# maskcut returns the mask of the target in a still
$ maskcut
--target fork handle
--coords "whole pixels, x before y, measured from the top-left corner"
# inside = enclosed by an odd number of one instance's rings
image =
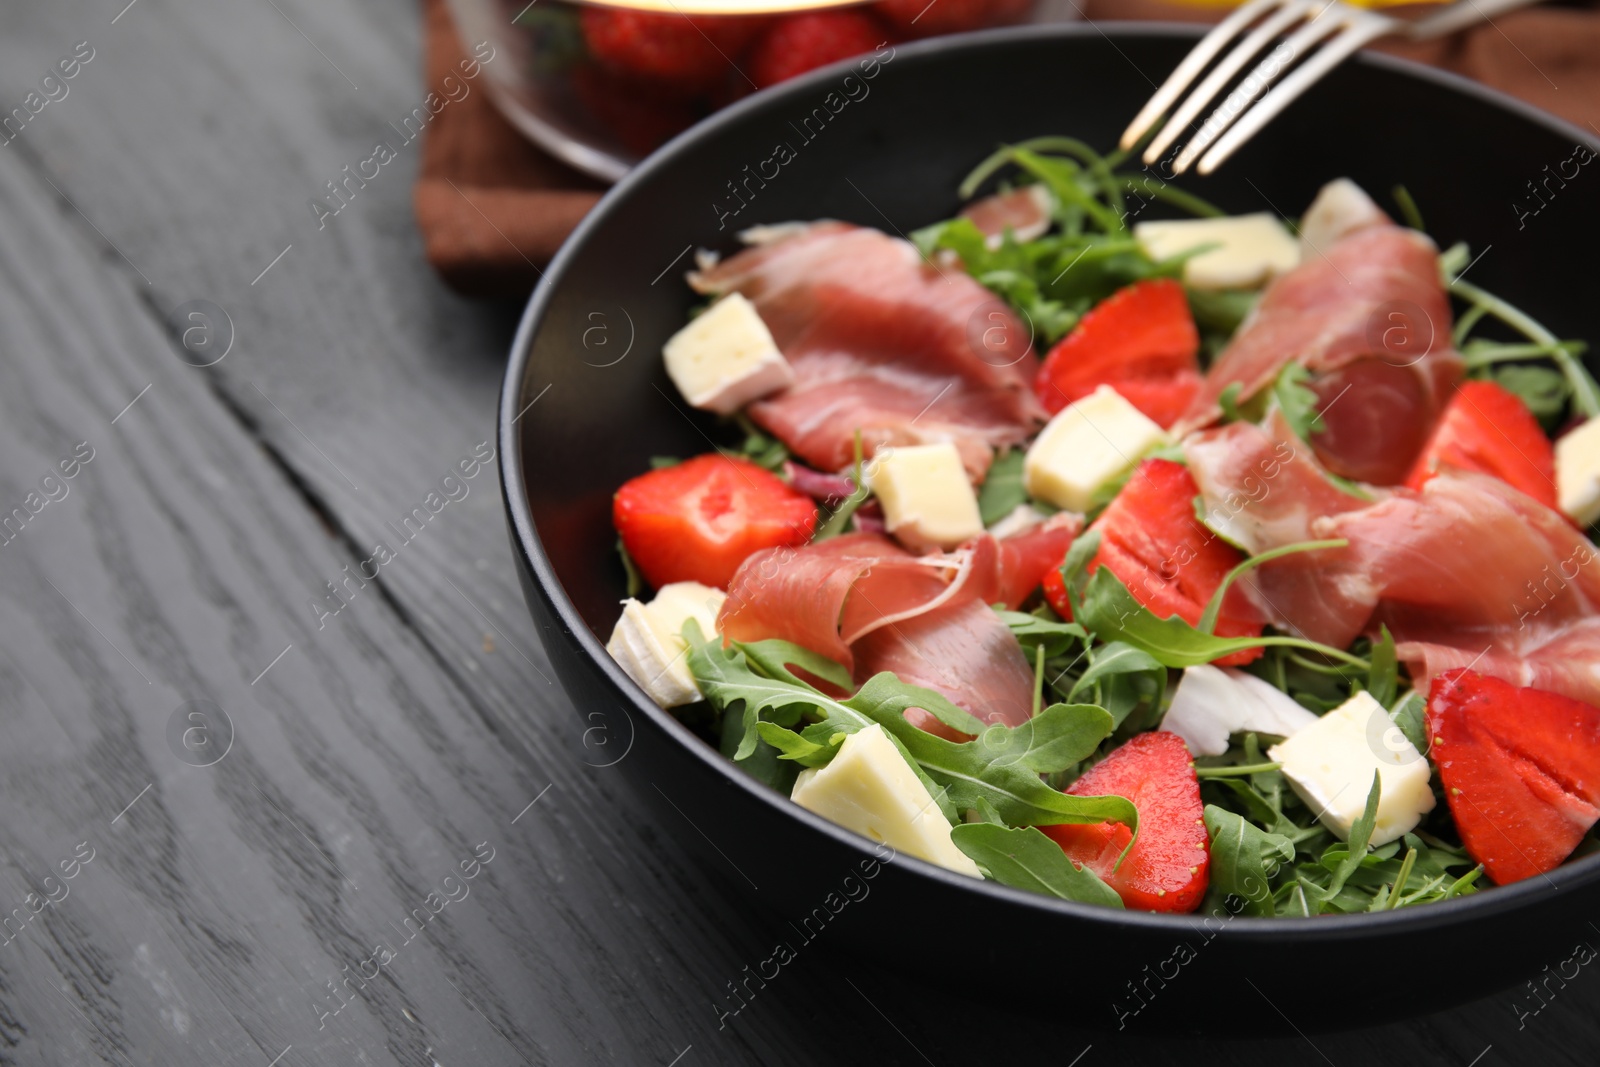
[[[1488,22],[1493,16],[1531,5],[1539,0],[1458,0],[1441,11],[1410,24],[1404,35],[1412,40],[1427,40],[1447,35],[1480,22]]]

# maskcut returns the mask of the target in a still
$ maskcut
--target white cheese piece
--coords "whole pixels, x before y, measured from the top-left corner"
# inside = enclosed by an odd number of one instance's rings
[[[1381,706],[1365,690],[1268,751],[1269,758],[1281,764],[1283,773],[1295,790],[1336,836],[1347,841],[1351,827],[1362,815],[1375,772],[1381,778],[1381,792],[1375,827],[1369,843],[1375,847],[1393,841],[1415,827],[1436,802],[1429,786],[1430,770],[1428,762],[1410,743]]]
[[[1324,185],[1300,221],[1300,253],[1302,260],[1308,260],[1327,251],[1338,240],[1349,233],[1388,221],[1387,216],[1357,184],[1347,178],[1339,178]]]
[[[979,867],[953,844],[950,825],[925,786],[881,726],[875,725],[847,736],[834,758],[825,766],[800,772],[790,797],[801,806],[841,826],[895,849],[961,873],[981,878]]]
[[[1600,417],[1590,419],[1555,441],[1555,455],[1558,492],[1561,510],[1585,527],[1600,521]]]
[[[680,634],[687,619],[696,619],[703,634],[709,637],[716,632],[715,622],[726,596],[723,591],[692,581],[666,584],[648,605],[632,598],[623,601],[623,611],[605,647],[626,673],[660,706],[666,709],[703,699],[687,663],[687,643]]]
[[[865,469],[865,481],[882,505],[888,531],[913,548],[951,548],[983,532],[983,526],[975,493],[956,448],[951,442],[880,449]]]
[[[1033,529],[1045,521],[1046,516],[1028,504],[1024,503],[1018,505],[1010,512],[988,528],[988,532],[998,539],[1003,539],[1025,533]]]
[[[1197,289],[1256,288],[1297,265],[1300,259],[1299,244],[1274,214],[1265,212],[1241,216],[1145,222],[1134,225],[1135,238],[1149,256],[1158,260],[1167,259],[1203,245],[1214,244],[1219,246],[1188,259],[1184,265],[1184,282]]]
[[[1181,737],[1194,755],[1221,755],[1227,751],[1231,734],[1253,732],[1288,738],[1319,720],[1317,716],[1265,681],[1241,671],[1200,664],[1185,670],[1160,727]]]
[[[667,372],[690,406],[730,415],[747,403],[791,385],[794,373],[753,304],[740,293],[732,293],[717,301],[669,339],[663,350]]]
[[[1088,511],[1098,490],[1131,469],[1147,452],[1169,441],[1164,431],[1112,388],[1103,384],[1093,393],[1068,406],[1054,416],[1031,445],[1024,461],[1024,484],[1030,496],[1067,510]]]

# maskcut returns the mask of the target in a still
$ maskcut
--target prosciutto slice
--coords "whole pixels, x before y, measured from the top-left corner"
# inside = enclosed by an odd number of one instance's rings
[[[1390,485],[1401,483],[1464,372],[1461,358],[1450,345],[1451,312],[1437,268],[1437,249],[1426,236],[1387,222],[1355,229],[1271,284],[1225,351],[1208,372],[1199,394],[1174,429],[1178,437],[1214,422],[1221,415],[1220,396],[1236,382],[1243,400],[1269,386],[1288,363],[1297,362],[1313,372],[1324,426],[1312,443],[1320,460],[1337,475],[1373,484]]]
[[[1279,424],[1280,435],[1243,423],[1194,436],[1185,447],[1207,509],[1257,552],[1303,540],[1345,538],[1349,547],[1287,557],[1264,564],[1242,580],[1280,628],[1338,647],[1386,625],[1420,689],[1441,671],[1460,667],[1600,705],[1600,551],[1561,515],[1496,478],[1473,472],[1449,470],[1415,490],[1374,491],[1372,501],[1344,493],[1323,478],[1316,464]]]
[[[1033,673],[1019,643],[989,605],[998,601],[1014,608],[1039,584],[1047,568],[1058,565],[1082,525],[1082,516],[1063,512],[1021,534],[1000,540],[986,533],[952,553],[915,556],[880,534],[853,533],[795,549],[773,548],[750,556],[734,575],[717,624],[726,641],[788,640],[843,664],[858,684],[880,671],[890,670],[905,682],[935,690],[984,721],[1018,725],[1031,716]],[[964,739],[926,712],[916,708],[906,716],[915,725],[953,739]]]
[[[1280,414],[1261,427],[1239,422],[1191,436],[1185,443],[1186,458],[1201,493],[1205,524],[1252,555],[1291,544],[1324,538],[1319,525],[1329,517],[1369,507],[1385,491],[1373,490],[1368,498],[1350,494],[1331,482],[1307,445],[1294,436]],[[1238,584],[1267,620],[1279,629],[1341,648],[1361,633],[1377,604],[1378,592],[1349,549],[1328,549],[1270,561],[1243,575]]]
[[[953,441],[974,481],[985,473],[997,448],[1023,444],[1045,416],[1032,392],[1031,334],[1004,302],[961,271],[928,265],[909,242],[841,222],[820,222],[798,227],[689,277],[692,285],[703,293],[740,292],[753,302],[794,371],[793,386],[746,409],[751,418],[814,467],[837,472],[852,464],[854,435],[860,431],[865,455],[887,446]]]

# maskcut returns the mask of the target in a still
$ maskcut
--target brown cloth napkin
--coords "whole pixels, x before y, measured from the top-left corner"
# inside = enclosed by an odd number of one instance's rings
[[[471,296],[519,296],[527,293],[567,235],[598,198],[604,187],[531,145],[496,109],[486,91],[477,91],[443,109],[426,127],[414,205],[429,261],[452,288]],[[1600,6],[1580,8],[1540,8],[1511,13],[1447,39],[1420,44],[1379,44],[1381,49],[1472,77],[1600,134]],[[1135,19],[1212,22],[1226,13],[1224,8],[1198,7],[1158,0],[1084,0],[1085,16],[1094,20]],[[465,55],[443,0],[425,0],[426,84],[437,87]]]

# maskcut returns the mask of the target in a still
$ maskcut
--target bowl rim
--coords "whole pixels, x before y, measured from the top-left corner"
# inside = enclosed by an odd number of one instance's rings
[[[820,817],[745,774],[648,697],[620,668],[581,616],[556,575],[532,519],[516,422],[528,411],[521,406],[535,336],[557,286],[592,233],[663,166],[694,152],[702,139],[753,114],[808,96],[860,60],[856,57],[824,67],[735,102],[673,138],[632,169],[605,194],[562,245],[532,291],[514,337],[500,399],[497,428],[502,495],[515,545],[562,625],[633,709],[685,746],[710,771],[739,788],[742,802],[766,804],[871,859],[875,856],[870,840]],[[1289,935],[1305,942],[1341,941],[1355,935],[1426,931],[1470,921],[1481,915],[1530,907],[1600,883],[1600,852],[1557,867],[1564,880],[1558,885],[1549,875],[1409,909],[1300,918],[1229,913],[1220,929],[1210,932],[1236,942],[1278,941]],[[896,854],[894,863],[950,887],[1063,918],[1176,935],[1192,935],[1213,913],[1170,914],[1108,908],[1049,897],[985,880],[980,881],[910,855]],[[896,55],[925,63],[972,50],[1046,38],[1073,39],[1102,36],[1115,45],[1114,37],[1196,39],[1210,27],[1180,22],[1087,20],[1054,24],[1034,24],[943,36],[894,46]],[[1347,62],[1375,67],[1434,84],[1580,143],[1600,154],[1600,139],[1574,124],[1464,76],[1391,55],[1363,51]]]

